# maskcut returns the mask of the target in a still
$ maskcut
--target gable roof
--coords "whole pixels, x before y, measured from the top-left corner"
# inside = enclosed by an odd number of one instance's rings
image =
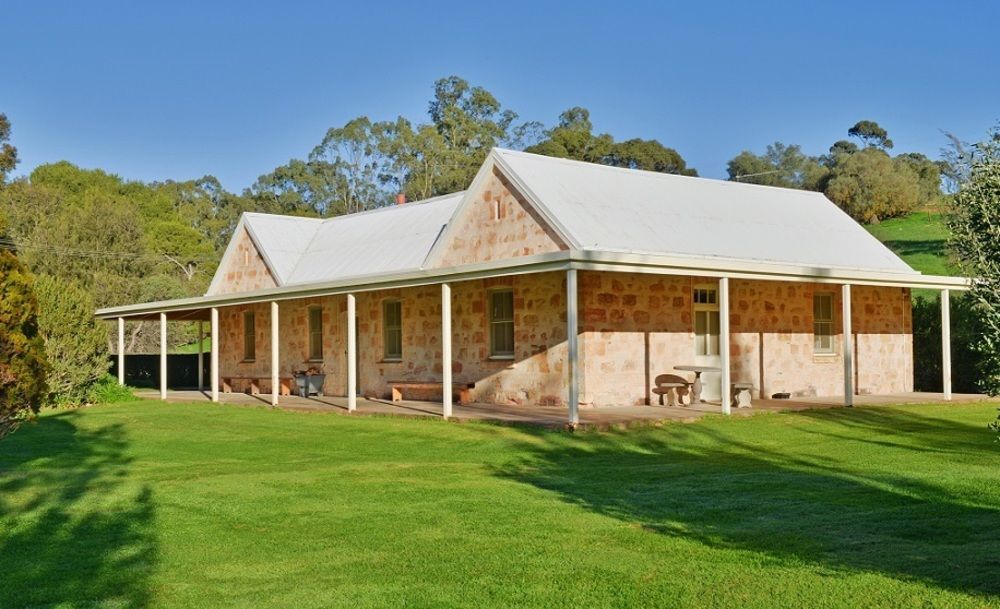
[[[425,200],[327,219],[322,221],[287,278],[287,284],[300,284],[392,272],[418,270],[465,193],[459,192]]]
[[[821,193],[620,168],[495,148],[490,156],[533,203],[542,208],[577,249],[784,264],[823,268],[855,269],[918,274],[906,263]]]
[[[641,254],[684,259],[796,266],[817,270],[857,270],[909,275],[920,275],[821,193],[620,168],[494,148],[467,191],[411,203],[325,219],[246,213],[241,220],[279,286],[303,285],[430,268],[463,208],[474,203],[475,187],[497,168],[536,210],[542,220],[576,251]]]
[[[465,193],[460,192],[426,200],[325,219],[247,212],[242,215],[234,236],[245,228],[279,286],[298,285],[370,275],[418,270]],[[223,265],[221,265],[208,292],[220,281]],[[222,260],[229,256],[235,242],[235,236]]]
[[[323,223],[323,219],[258,213],[244,213],[243,219],[244,225],[279,285],[288,283],[293,270]]]

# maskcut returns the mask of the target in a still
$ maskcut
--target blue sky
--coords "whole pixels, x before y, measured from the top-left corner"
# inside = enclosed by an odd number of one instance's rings
[[[760,150],[774,140],[801,144],[808,153],[821,153],[860,118],[875,119],[888,129],[898,151],[918,150],[936,158],[945,128],[966,139],[979,139],[1000,117],[1000,57],[994,29],[1000,18],[998,2],[574,2],[387,3],[368,0],[348,3],[252,2],[24,2],[2,8],[4,65],[0,78],[0,111],[11,119],[22,161],[17,173],[27,173],[38,164],[63,159],[140,180],[187,179],[213,173],[231,190],[241,190],[260,175],[293,157],[304,157],[328,129],[363,113],[377,120],[401,115],[424,121],[434,79],[454,73],[488,89],[523,118],[552,124],[561,111],[576,104],[590,109],[595,127],[619,138],[655,138],[676,149],[705,176],[724,177],[726,161],[743,149]]]

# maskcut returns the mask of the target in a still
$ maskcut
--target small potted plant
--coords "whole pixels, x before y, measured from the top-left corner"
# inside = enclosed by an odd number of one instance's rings
[[[307,397],[311,395],[322,396],[325,379],[325,374],[322,369],[310,365],[307,369],[294,371],[294,376],[296,383],[298,392],[301,397]]]

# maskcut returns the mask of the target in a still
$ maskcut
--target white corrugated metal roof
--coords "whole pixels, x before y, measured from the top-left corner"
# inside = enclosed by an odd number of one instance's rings
[[[320,227],[323,223],[323,219],[256,213],[246,213],[243,218],[245,226],[260,248],[261,252],[272,272],[276,274],[279,284],[287,283],[293,269]]]
[[[496,148],[494,152],[502,167],[514,174],[511,178],[529,191],[524,194],[542,206],[580,249],[632,252],[792,264],[820,268],[846,268],[908,273],[916,272],[821,193],[617,168]]]
[[[262,254],[280,278],[283,285],[302,284],[336,280],[349,277],[415,270],[419,268],[465,193],[461,192],[426,200],[321,220],[262,214],[247,214],[246,219],[254,237],[263,250]]]

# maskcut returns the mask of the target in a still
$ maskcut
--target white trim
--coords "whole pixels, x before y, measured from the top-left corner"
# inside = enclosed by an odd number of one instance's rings
[[[941,291],[940,301],[941,305],[942,375],[944,400],[952,400],[952,377],[951,344],[950,301],[950,291],[946,289]]]
[[[235,253],[238,241],[237,236],[241,234],[241,230],[246,233],[258,254],[264,262],[266,268],[278,287],[282,286],[283,282],[272,266],[257,238],[246,221],[247,217],[253,214],[247,212],[242,213],[225,251],[221,258],[215,274],[206,292],[206,296],[213,294],[224,282],[226,263]]]
[[[352,293],[347,293],[347,378],[348,412],[355,412],[357,405],[357,343],[356,320],[356,296]]]
[[[441,283],[441,292],[442,306],[441,313],[442,335],[442,408],[443,418],[448,419],[452,414],[452,332],[451,309],[451,286],[447,283]]]
[[[719,279],[717,300],[719,305],[719,351],[721,359],[721,373],[720,377],[721,389],[722,413],[728,416],[731,412],[731,364],[730,341],[730,294],[728,277],[723,277]]]
[[[162,400],[166,400],[167,396],[167,314],[162,312],[160,314],[160,396]]]
[[[568,350],[567,377],[568,395],[567,399],[569,412],[568,423],[570,427],[575,428],[579,423],[579,332],[578,309],[578,271],[570,268],[566,273],[567,319],[567,346]]]
[[[494,163],[499,166],[504,177],[513,184],[520,194],[525,197],[550,228],[555,231],[562,241],[571,248],[578,249],[583,246],[551,211],[506,162],[500,153],[493,150],[490,156],[494,159]]]
[[[555,220],[553,215],[527,187],[503,161],[497,151],[491,151],[467,190],[427,255],[421,268],[426,269],[432,268],[440,264],[443,252],[454,232],[461,229],[458,222],[469,206],[475,204],[475,198],[480,192],[484,181],[497,169],[500,174],[515,187],[516,192],[523,197],[549,228],[554,231],[560,240],[570,247],[580,247],[562,225]]]
[[[842,289],[842,318],[844,381],[844,402],[846,407],[852,407],[854,403],[854,355],[853,344],[851,284],[843,284]]]
[[[118,352],[117,356],[118,366],[118,376],[119,384],[123,386],[125,385],[125,341],[124,337],[125,331],[125,322],[123,317],[118,317],[117,323],[118,327]]]
[[[211,391],[211,396],[212,402],[219,403],[219,388],[220,380],[219,357],[220,350],[219,339],[220,332],[219,325],[219,309],[213,306],[210,313],[211,353],[210,357]]]
[[[271,378],[271,403],[273,407],[278,405],[280,389],[280,377],[279,373],[280,359],[279,355],[280,345],[280,322],[279,305],[277,301],[270,302],[270,320],[271,358],[270,366]]]
[[[104,308],[96,310],[96,316],[104,319],[155,314],[162,311],[188,311],[211,307],[346,294],[384,289],[427,285],[467,280],[574,269],[718,278],[724,276],[734,279],[864,285],[909,288],[968,290],[971,283],[970,278],[901,273],[884,273],[852,269],[825,269],[740,261],[682,258],[611,252],[568,250],[451,267],[353,277],[333,282],[282,286],[245,292],[221,294]]]

